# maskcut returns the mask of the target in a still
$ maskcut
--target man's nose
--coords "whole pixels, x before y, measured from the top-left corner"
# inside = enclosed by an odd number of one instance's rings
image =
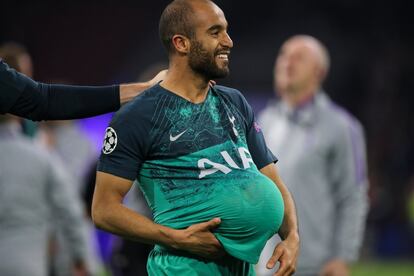
[[[233,42],[228,33],[225,33],[223,38],[221,42],[222,45],[228,47],[228,48],[232,48],[233,46]]]

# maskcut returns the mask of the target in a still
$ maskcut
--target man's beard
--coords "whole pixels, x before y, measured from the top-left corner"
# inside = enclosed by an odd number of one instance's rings
[[[219,68],[216,62],[215,57],[218,51],[215,51],[213,55],[203,48],[202,44],[195,40],[191,40],[192,45],[191,50],[189,54],[189,64],[192,70],[197,73],[205,77],[206,80],[208,80],[226,77],[229,73],[229,69],[227,65],[222,68]]]

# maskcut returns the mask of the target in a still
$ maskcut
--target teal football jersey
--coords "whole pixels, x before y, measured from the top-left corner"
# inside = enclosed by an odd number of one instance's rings
[[[275,183],[258,170],[278,160],[267,148],[260,128],[255,121],[251,108],[239,91],[219,85],[210,89],[204,102],[196,105],[156,84],[123,108],[115,116],[107,130],[98,170],[132,180],[137,180],[153,213],[155,222],[176,229],[183,229],[193,224],[207,221],[215,217],[220,217],[222,221],[214,233],[227,252],[237,258],[252,263],[256,263],[267,240],[278,231],[283,219],[284,207],[282,196]]]

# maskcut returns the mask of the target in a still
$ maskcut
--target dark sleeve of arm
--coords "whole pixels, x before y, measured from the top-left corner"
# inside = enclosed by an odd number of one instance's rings
[[[53,120],[76,119],[99,115],[117,110],[120,106],[119,90],[119,86],[103,86],[97,87],[85,86],[57,85],[38,83],[8,67],[4,62],[0,61],[0,96],[1,102],[0,109],[0,113],[8,113],[34,120]]]
[[[246,126],[247,142],[249,150],[254,161],[256,165],[259,170],[271,163],[276,163],[278,159],[274,155],[267,146],[261,129],[259,125],[256,121],[254,113],[251,107],[243,96],[239,95],[243,98],[241,100],[242,105],[241,109],[244,114]]]
[[[140,168],[145,159],[149,141],[148,136],[148,131],[149,127],[148,122],[144,119],[142,114],[137,112],[130,106],[124,106],[121,110],[116,113],[106,131],[101,155],[98,163],[97,170],[103,172],[127,179],[132,181],[136,179]]]

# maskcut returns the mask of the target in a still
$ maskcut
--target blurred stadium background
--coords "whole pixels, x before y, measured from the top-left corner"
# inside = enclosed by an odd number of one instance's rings
[[[269,98],[273,97],[272,74],[274,59],[282,41],[294,34],[310,34],[321,40],[330,51],[333,66],[324,88],[330,96],[355,115],[365,125],[368,147],[370,182],[370,209],[361,261],[354,268],[353,275],[414,275],[414,111],[413,107],[414,77],[414,25],[408,1],[398,0],[371,1],[343,0],[333,0],[225,1],[216,1],[226,14],[229,25],[229,31],[235,44],[231,58],[231,76],[218,83],[235,87],[242,91],[257,111],[263,108]],[[41,81],[66,80],[71,83],[95,85],[135,81],[155,64],[165,64],[167,59],[157,34],[159,16],[168,1],[135,1],[9,1],[1,3],[0,30],[0,43],[15,41],[25,45],[33,58],[35,79]],[[106,115],[80,121],[80,125],[99,148],[105,127],[112,115]]]

